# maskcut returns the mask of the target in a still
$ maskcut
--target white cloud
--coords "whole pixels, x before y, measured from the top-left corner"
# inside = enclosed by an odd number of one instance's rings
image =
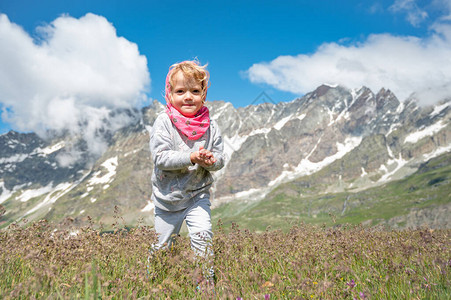
[[[61,16],[48,25],[36,29],[37,38],[33,38],[19,26],[11,22],[6,15],[0,13],[0,100],[4,108],[2,115],[3,120],[9,122],[14,129],[22,131],[34,131],[44,137],[48,129],[59,132],[68,131],[85,139],[89,149],[97,155],[105,149],[105,143],[98,132],[118,129],[132,120],[131,116],[124,113],[112,113],[118,110],[124,111],[138,107],[147,101],[145,93],[150,85],[150,77],[145,56],[140,55],[137,45],[117,35],[114,26],[101,16],[88,14],[78,19],[68,16]]]
[[[401,12],[405,12],[406,13],[406,17],[409,23],[414,26],[417,27],[428,17],[428,13],[420,8],[417,4],[415,0],[396,0],[392,6],[388,9],[395,13]]]
[[[451,0],[433,0],[432,3],[433,7],[439,11],[444,14],[440,19],[442,21],[450,21],[451,19]]]
[[[316,52],[310,55],[280,56],[269,62],[256,63],[247,70],[248,78],[254,83],[266,83],[278,89],[298,94],[304,94],[313,90],[322,83],[339,84],[352,88],[366,86],[377,92],[382,87],[391,89],[402,101],[414,92],[422,104],[432,103],[451,95],[451,25],[446,23],[435,23],[431,30],[431,35],[426,38],[420,38],[409,36],[396,36],[388,34],[372,34],[364,42],[347,45],[335,43],[326,43],[319,47]]]

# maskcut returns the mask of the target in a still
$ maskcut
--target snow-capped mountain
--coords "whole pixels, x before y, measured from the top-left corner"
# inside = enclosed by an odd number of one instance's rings
[[[216,174],[213,203],[216,207],[226,202],[247,199],[261,199],[282,183],[289,182],[303,176],[311,176],[321,171],[326,173],[314,180],[323,186],[321,193],[348,191],[357,191],[402,178],[418,170],[420,164],[440,155],[451,151],[450,98],[432,107],[419,107],[413,98],[401,102],[388,90],[382,89],[376,94],[364,87],[353,90],[323,85],[312,92],[289,103],[263,103],[235,109],[231,103],[219,101],[207,103],[212,118],[217,121],[222,132],[227,158],[226,166]],[[33,219],[46,218],[57,222],[69,217],[82,222],[89,216],[108,225],[114,221],[114,206],[120,207],[120,215],[126,223],[135,223],[141,219],[146,223],[152,222],[151,218],[153,206],[150,200],[151,189],[150,176],[153,168],[148,147],[148,133],[156,117],[163,109],[163,105],[156,101],[152,105],[143,109],[140,121],[115,133],[106,152],[94,162],[86,163],[87,154],[80,152],[78,161],[69,165],[61,164],[61,158],[71,153],[70,149],[78,141],[70,137],[55,138],[50,141],[41,139],[36,134],[11,132],[0,136],[0,203],[7,210],[0,220],[5,225],[22,218]]]

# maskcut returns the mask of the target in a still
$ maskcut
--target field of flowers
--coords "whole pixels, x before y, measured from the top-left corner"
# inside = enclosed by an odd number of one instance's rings
[[[44,220],[30,225],[16,224],[0,232],[0,298],[5,299],[170,299],[385,299],[451,299],[451,257],[450,244],[451,230],[432,230],[425,228],[414,230],[394,231],[357,226],[325,227],[302,224],[295,225],[287,232],[270,230],[257,234],[234,225],[226,230],[219,224],[215,226],[214,251],[215,286],[202,285],[202,269],[205,262],[193,256],[187,237],[178,237],[176,245],[172,249],[156,252],[149,258],[149,247],[156,239],[154,231],[148,226],[141,226],[128,230],[116,224],[114,232],[104,232],[93,225],[79,229],[75,234],[74,229],[58,229]]]

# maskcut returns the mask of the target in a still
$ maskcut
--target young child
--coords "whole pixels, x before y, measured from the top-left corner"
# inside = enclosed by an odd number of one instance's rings
[[[210,119],[208,107],[204,106],[209,82],[209,72],[195,61],[185,61],[171,66],[167,75],[165,89],[166,111],[160,114],[155,121],[150,134],[150,149],[154,165],[154,171],[152,175],[152,199],[155,205],[155,229],[158,236],[158,244],[154,246],[155,250],[172,245],[172,234],[178,234],[184,219],[188,229],[192,247],[198,255],[204,256],[212,253],[208,246],[211,242],[213,234],[211,222],[210,199],[210,188],[213,182],[213,178],[210,172],[218,170],[224,166],[223,141],[218,127],[215,121]]]

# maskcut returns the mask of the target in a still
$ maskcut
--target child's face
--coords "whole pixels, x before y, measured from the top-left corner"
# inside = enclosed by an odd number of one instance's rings
[[[187,117],[192,117],[202,108],[204,100],[202,93],[202,87],[200,83],[193,79],[186,78],[182,72],[178,71],[173,75],[173,79],[174,85],[171,92],[171,104],[182,114]]]

